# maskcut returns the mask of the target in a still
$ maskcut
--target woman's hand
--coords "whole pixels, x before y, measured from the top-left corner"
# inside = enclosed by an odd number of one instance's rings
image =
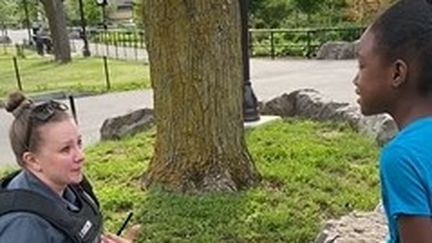
[[[141,225],[140,224],[136,224],[129,228],[125,233],[125,237],[123,238],[118,236],[111,233],[106,233],[101,236],[101,243],[132,243],[133,241],[136,237],[141,227]]]
[[[101,238],[101,243],[132,243],[133,241],[128,239],[122,238],[118,236],[111,233],[105,233]]]

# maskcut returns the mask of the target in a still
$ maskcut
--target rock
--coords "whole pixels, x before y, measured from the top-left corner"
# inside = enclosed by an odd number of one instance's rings
[[[344,103],[336,102],[325,96],[313,89],[301,89],[288,94],[284,94],[260,105],[261,109],[261,114],[287,117],[294,116],[321,121],[327,121],[346,122],[358,132],[366,134],[370,136],[381,146],[388,142],[397,132],[397,126],[393,119],[388,115],[380,115],[364,117],[361,113],[359,107],[348,103]]]
[[[11,40],[9,36],[2,35],[1,37],[0,35],[0,43],[4,44],[8,44],[11,43]]]
[[[295,109],[296,93],[292,92],[294,93],[286,94],[281,95],[283,96],[277,97],[265,103],[260,103],[259,108],[260,106],[260,114],[265,115],[275,115],[283,117],[295,116]]]
[[[336,243],[359,242],[365,242],[370,243],[377,242],[383,242],[387,233],[387,229],[385,216],[383,213],[375,212],[353,212],[337,220],[329,220],[325,225],[322,231],[315,240],[314,243]]]
[[[337,42],[328,42],[322,45],[319,50],[317,54],[317,59],[329,59],[336,60],[347,59],[351,59],[355,58],[355,47],[356,49],[357,42],[343,42],[339,41]]]
[[[153,120],[153,110],[149,109],[141,109],[132,112],[125,115],[107,119],[104,121],[100,131],[101,136],[101,140],[114,139],[118,139],[127,135],[131,135],[143,130],[148,127],[148,126]]]
[[[378,145],[382,146],[395,136],[398,130],[397,126],[395,122],[389,115],[385,114],[376,115],[365,117],[364,116],[359,120],[358,129],[359,132],[369,134],[367,135],[373,136]]]
[[[296,94],[295,105],[296,115],[301,117],[308,118],[321,121],[343,121],[344,119],[343,113],[339,112],[338,110],[349,105],[348,103],[341,103],[335,102],[319,93],[318,91],[311,89],[301,89],[303,90],[294,91],[293,94]]]

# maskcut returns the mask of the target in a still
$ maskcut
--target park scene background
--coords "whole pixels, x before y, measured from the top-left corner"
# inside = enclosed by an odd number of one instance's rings
[[[393,1],[351,0],[308,1],[304,0],[248,0],[248,40],[246,44],[250,62],[251,86],[257,97],[256,109],[264,121],[267,114],[279,118],[267,123],[239,128],[244,131],[245,145],[260,177],[251,185],[231,191],[168,190],[162,185],[146,186],[145,177],[154,156],[158,121],[152,120],[135,131],[114,139],[100,139],[99,134],[104,120],[145,108],[153,110],[155,90],[151,80],[146,27],[143,12],[153,10],[156,1],[108,1],[104,6],[89,0],[64,0],[63,11],[50,11],[49,4],[62,2],[58,0],[0,0],[0,100],[4,100],[7,94],[15,90],[21,90],[38,101],[54,98],[69,104],[71,96],[75,99],[77,117],[85,142],[85,173],[92,182],[101,205],[106,230],[114,232],[120,227],[128,212],[134,211],[133,224],[140,223],[142,227],[136,242],[330,242],[330,237],[321,237],[327,221],[360,212],[372,212],[379,202],[377,167],[376,163],[380,144],[366,132],[362,132],[349,121],[325,119],[304,115],[301,111],[285,113],[272,109],[270,100],[300,89],[311,88],[341,103],[356,106],[354,90],[351,80],[356,71],[356,63],[353,57],[334,60],[336,55],[330,55],[332,60],[320,57],[320,49],[325,43],[334,42],[354,43],[377,13]],[[0,113],[0,144],[2,175],[14,169],[14,161],[10,151],[7,132],[12,118],[3,109]],[[353,227],[337,232],[341,240],[336,242],[363,242],[379,242],[386,232],[381,232],[369,239],[367,229]],[[53,32],[67,33],[57,48],[53,42]],[[64,25],[53,27],[48,18],[64,18]],[[200,1],[189,1],[198,8]],[[173,7],[178,1],[168,1]],[[174,38],[175,33],[166,33]],[[177,104],[179,109],[186,104]]]

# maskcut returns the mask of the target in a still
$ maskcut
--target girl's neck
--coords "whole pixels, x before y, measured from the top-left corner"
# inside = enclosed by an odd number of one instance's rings
[[[394,108],[389,112],[395,121],[399,129],[400,130],[413,121],[419,118],[423,117],[432,116],[432,97],[420,97],[414,98],[408,100],[404,102],[400,102],[394,106]]]

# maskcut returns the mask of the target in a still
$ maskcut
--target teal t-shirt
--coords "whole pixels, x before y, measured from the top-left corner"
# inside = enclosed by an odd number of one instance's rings
[[[432,217],[432,121],[432,117],[425,117],[413,121],[400,131],[397,136],[384,147],[381,153],[380,160],[380,171],[381,189],[383,204],[388,220],[389,234],[388,243],[395,243],[400,242],[397,219],[400,215]]]

